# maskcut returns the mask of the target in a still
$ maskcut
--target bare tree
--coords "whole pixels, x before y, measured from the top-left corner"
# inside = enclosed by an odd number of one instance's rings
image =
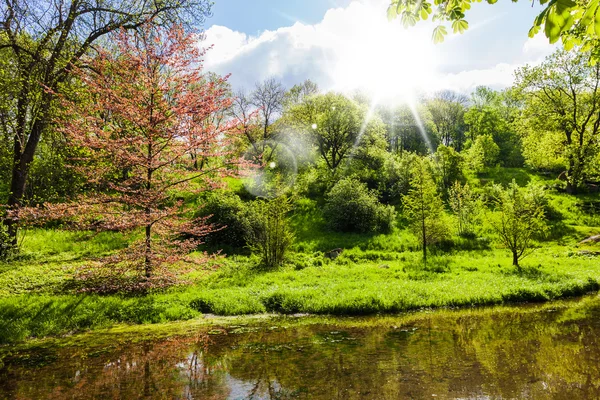
[[[272,135],[272,131],[271,127],[275,118],[279,115],[282,110],[284,97],[286,92],[284,87],[280,82],[273,78],[270,78],[261,83],[257,83],[255,89],[252,93],[250,100],[253,105],[258,109],[262,122],[262,140],[265,141],[269,139]]]
[[[210,2],[206,0],[163,0],[159,1],[133,0],[118,1],[114,0],[4,0],[0,6],[0,51],[6,53],[15,67],[11,70],[15,87],[10,93],[10,106],[15,119],[5,128],[8,136],[12,137],[13,155],[12,176],[7,204],[9,208],[16,208],[21,205],[30,166],[43,133],[50,125],[54,98],[72,78],[71,65],[78,65],[93,48],[94,44],[110,33],[120,29],[136,29],[149,22],[163,24],[201,22],[210,13]],[[12,242],[16,243],[16,221],[10,217],[5,219]]]
[[[251,146],[252,146],[255,152],[258,152],[255,134],[256,127],[255,118],[256,110],[245,90],[241,89],[235,93],[233,103],[230,111],[233,118],[240,122],[240,126],[238,128]]]

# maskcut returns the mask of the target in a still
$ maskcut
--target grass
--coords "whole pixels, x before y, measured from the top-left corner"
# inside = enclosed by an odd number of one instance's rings
[[[149,324],[196,319],[206,313],[227,316],[257,314],[270,312],[287,314],[302,313],[337,315],[359,315],[402,312],[421,309],[499,304],[528,301],[544,301],[596,291],[600,286],[600,261],[592,254],[582,254],[577,242],[592,234],[600,233],[596,216],[585,213],[578,205],[586,196],[575,197],[556,193],[550,197],[552,232],[546,243],[523,261],[523,270],[512,268],[508,250],[495,247],[488,239],[460,240],[431,256],[427,266],[423,265],[415,240],[409,232],[401,229],[387,235],[342,234],[328,231],[319,211],[319,203],[304,198],[298,202],[292,222],[297,238],[288,265],[274,271],[257,270],[255,257],[237,254],[223,259],[221,268],[216,271],[201,270],[190,273],[188,277],[192,284],[142,296],[111,295],[107,296],[74,294],[69,283],[74,269],[87,261],[127,246],[128,237],[114,233],[95,234],[66,232],[55,230],[32,230],[27,233],[20,258],[0,266],[0,343],[14,343],[30,338],[62,335],[94,329],[108,328],[116,324]],[[345,250],[335,261],[324,257],[323,253],[338,247]],[[502,170],[500,180],[509,181],[510,171]],[[532,175],[528,179],[543,182],[543,178]],[[517,170],[521,180],[525,171]],[[586,250],[599,251],[593,245]]]

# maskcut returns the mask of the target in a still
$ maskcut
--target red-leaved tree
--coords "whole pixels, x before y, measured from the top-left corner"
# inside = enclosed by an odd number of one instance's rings
[[[197,246],[202,238],[215,229],[205,219],[190,221],[185,215],[181,194],[204,190],[217,184],[216,178],[223,175],[232,161],[227,151],[237,121],[225,121],[216,117],[231,105],[226,78],[206,79],[201,67],[203,51],[197,47],[197,38],[178,28],[167,30],[147,27],[134,33],[124,31],[115,36],[116,48],[111,51],[101,50],[84,69],[77,69],[75,73],[82,80],[86,101],[63,101],[64,109],[63,116],[57,123],[60,130],[86,153],[85,159],[78,161],[94,189],[75,203],[45,206],[44,214],[59,217],[74,227],[101,230],[143,232],[143,236],[124,250],[102,260],[100,268],[87,268],[83,277],[94,284],[94,290],[108,291],[144,289],[172,284],[176,278],[171,267]],[[32,218],[39,209],[24,210],[22,216]]]

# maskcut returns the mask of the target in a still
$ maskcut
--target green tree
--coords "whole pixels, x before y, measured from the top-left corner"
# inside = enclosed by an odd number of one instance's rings
[[[497,92],[485,87],[478,87],[472,95],[471,100],[472,105],[464,115],[465,122],[468,127],[467,135],[472,142],[479,136],[484,135],[491,135],[494,141],[499,146],[499,154],[498,158],[503,166],[517,167],[522,165],[523,159],[521,152],[521,142],[513,122],[516,118],[517,114],[517,107],[512,103],[511,92],[506,91],[502,92]]]
[[[439,138],[442,144],[446,146],[452,146],[458,151],[462,150],[465,140],[465,132],[464,115],[468,98],[465,96],[452,91],[443,91],[438,93],[430,100],[426,104],[431,114],[433,123],[436,129]]]
[[[514,266],[520,269],[519,261],[530,252],[535,236],[543,233],[546,229],[546,224],[543,203],[540,199],[540,191],[531,187],[524,189],[520,188],[513,179],[506,189],[499,185],[495,185],[492,190],[492,204],[494,211],[489,219],[492,228],[498,236],[501,243],[507,247],[512,253]]]
[[[482,173],[487,169],[496,165],[500,151],[499,147],[494,141],[491,135],[485,134],[487,135],[482,135],[476,138],[473,144],[469,149],[467,155],[467,161],[470,168],[477,173]]]
[[[403,196],[403,206],[405,214],[410,222],[411,229],[419,239],[420,243],[422,247],[424,263],[426,263],[428,246],[433,245],[448,237],[448,228],[444,218],[444,208],[443,203],[430,172],[428,163],[426,159],[422,159],[413,167],[413,177],[411,181],[411,188],[407,195]]]
[[[436,176],[439,180],[441,189],[446,190],[450,188],[453,183],[464,179],[462,168],[463,158],[454,148],[442,145],[440,145],[434,155]]]
[[[260,199],[254,202],[254,220],[252,224],[254,228],[251,247],[253,251],[259,254],[262,266],[269,269],[276,268],[282,265],[291,246],[294,240],[294,236],[290,226],[288,215],[292,208],[292,202],[290,198],[284,194],[267,200],[265,199]]]
[[[359,106],[355,102],[340,94],[329,93],[327,94],[307,97],[302,103],[291,108],[287,116],[288,121],[309,135],[317,146],[319,154],[331,172],[335,173],[340,165],[351,153],[359,137],[365,116],[365,110]]]
[[[457,231],[460,236],[467,236],[475,234],[475,228],[480,210],[481,210],[481,199],[472,190],[468,184],[462,185],[456,181],[449,190],[448,203],[457,219]]]
[[[439,139],[434,135],[435,127],[433,123],[430,110],[422,104],[417,104],[414,108],[407,104],[402,104],[394,108],[390,107],[379,107],[377,111],[386,126],[387,131],[386,135],[389,151],[395,154],[401,154],[405,152],[412,152],[424,155],[429,153],[436,145]]]
[[[550,136],[538,141],[544,145],[559,144],[559,148],[546,156],[551,157],[554,152],[561,153],[566,161],[567,189],[568,193],[576,193],[582,184],[588,170],[588,164],[600,150],[600,65],[591,66],[589,62],[590,53],[568,53],[564,51],[559,51],[548,57],[540,66],[525,66],[516,72],[516,85],[524,99],[525,106],[519,127],[523,135]],[[559,131],[563,139],[558,143],[554,135]],[[526,152],[528,156],[536,153],[534,149]],[[535,147],[537,140],[527,143]]]

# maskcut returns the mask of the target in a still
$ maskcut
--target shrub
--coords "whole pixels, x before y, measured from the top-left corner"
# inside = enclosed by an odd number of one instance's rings
[[[251,248],[260,256],[262,266],[269,269],[279,267],[285,260],[287,253],[293,242],[294,236],[291,230],[287,214],[291,211],[292,205],[290,198],[284,195],[268,200],[257,200],[253,205],[253,223],[254,231]]]
[[[213,245],[229,245],[235,247],[244,247],[251,241],[253,233],[252,218],[250,208],[241,200],[239,196],[228,192],[221,191],[207,195],[205,204],[199,211],[197,217],[213,215],[208,221],[222,228],[224,228],[210,234],[206,239],[206,243]]]
[[[367,186],[354,178],[345,178],[338,182],[326,196],[326,205],[324,209],[325,218],[330,227],[336,231],[365,233],[368,232],[389,232],[393,229],[396,213],[393,206],[385,205],[379,203],[376,192],[368,190]]]
[[[5,224],[0,220],[0,260],[7,260],[12,253],[14,249],[12,245],[11,238],[9,237],[7,228]]]

